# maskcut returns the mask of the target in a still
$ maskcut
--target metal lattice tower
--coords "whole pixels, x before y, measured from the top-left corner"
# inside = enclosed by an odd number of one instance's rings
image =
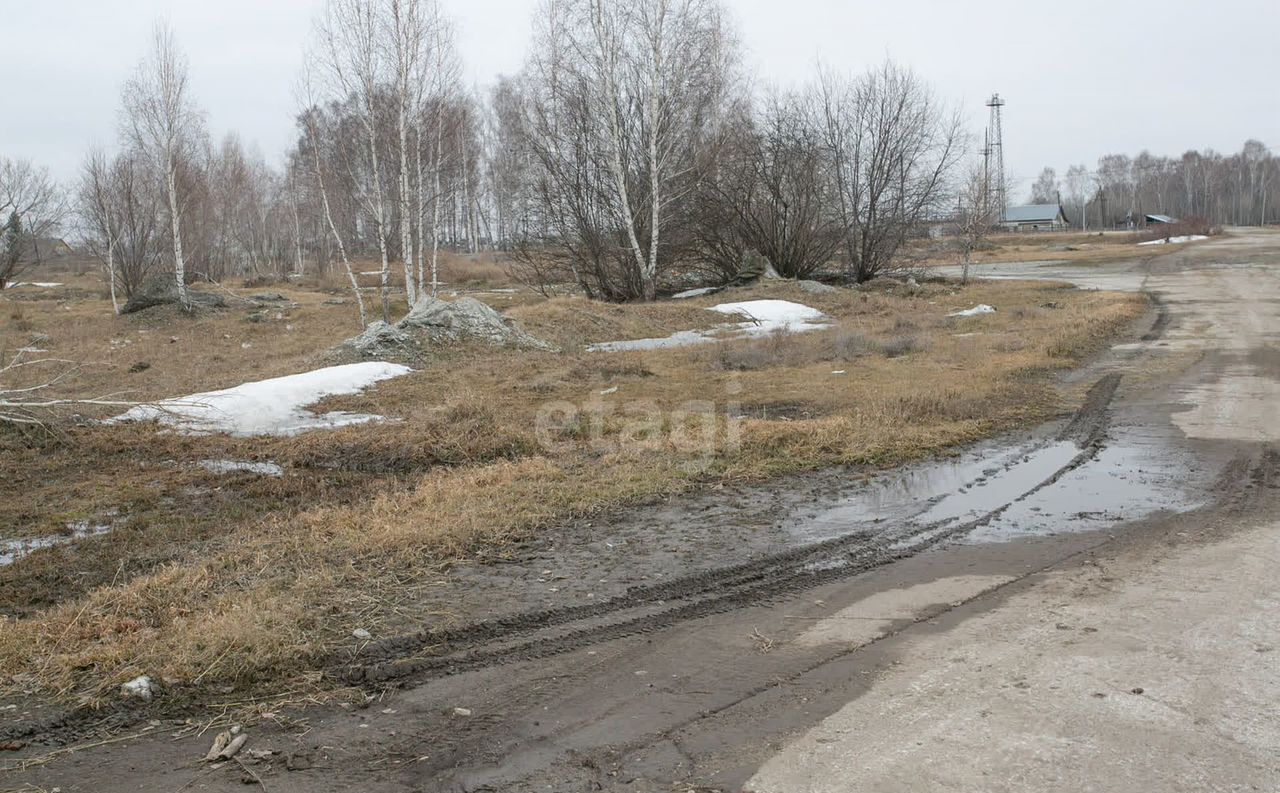
[[[1003,220],[1008,205],[1007,198],[1002,130],[1002,109],[1006,103],[996,92],[986,104],[989,109],[989,120],[987,132],[987,145],[984,151],[989,194],[994,198],[994,207],[999,209],[999,219]],[[994,169],[991,168],[990,157],[995,156]],[[994,176],[994,186],[989,182]]]

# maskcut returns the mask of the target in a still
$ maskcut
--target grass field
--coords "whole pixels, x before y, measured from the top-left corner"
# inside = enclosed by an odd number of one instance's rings
[[[390,421],[277,439],[179,435],[147,425],[63,424],[54,434],[0,432],[0,539],[65,533],[74,521],[110,524],[111,533],[37,551],[0,571],[0,687],[83,702],[113,696],[116,685],[138,675],[249,690],[304,685],[324,689],[320,661],[357,627],[378,625],[390,632],[432,627],[409,618],[414,597],[444,565],[479,555],[500,555],[511,541],[553,531],[566,520],[726,481],[746,481],[830,465],[888,467],[1070,409],[1054,374],[1075,365],[1146,309],[1140,298],[1032,283],[898,284],[810,295],[793,284],[775,282],[688,301],[621,306],[502,290],[476,294],[561,351],[524,352],[467,345],[432,352],[412,373],[354,396],[329,398],[320,407],[380,414]],[[65,277],[66,287],[0,295],[0,349],[12,350],[38,339],[50,356],[79,364],[56,388],[60,393],[150,401],[323,366],[325,349],[358,331],[353,304],[334,304],[324,282],[276,286],[292,303],[265,311],[234,299],[227,310],[190,317],[164,308],[115,318],[94,275]],[[723,318],[703,308],[721,301],[768,297],[805,303],[835,318],[827,330],[667,350],[588,354],[585,344],[709,327]],[[212,473],[197,464],[208,458],[275,462],[283,477]],[[981,302],[1000,311],[967,319],[946,316]],[[493,287],[499,277],[490,264],[471,285]]]
[[[1065,231],[1056,233],[1008,233],[991,235],[973,254],[973,262],[981,264],[993,264],[1042,260],[1062,261],[1076,263],[1106,262],[1156,254],[1150,249],[1137,247],[1138,241],[1148,238],[1137,233],[1120,231],[1092,232]],[[918,240],[909,244],[907,254],[922,266],[955,265],[961,262],[953,239],[945,238],[941,240]]]

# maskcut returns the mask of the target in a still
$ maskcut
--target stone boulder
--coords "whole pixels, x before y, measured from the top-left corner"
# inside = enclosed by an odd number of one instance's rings
[[[424,295],[394,328],[414,336],[421,336],[432,342],[482,341],[497,346],[507,346],[549,350],[554,349],[552,345],[528,335],[511,320],[477,299],[466,296],[450,302]]]
[[[395,357],[412,351],[415,345],[409,334],[381,320],[377,320],[371,323],[357,336],[347,340],[342,345],[363,356],[380,358]]]
[[[804,292],[812,294],[825,294],[834,293],[838,291],[836,287],[816,281],[810,280],[801,280],[796,282],[797,286]]]
[[[361,334],[343,342],[335,349],[340,352],[353,352],[363,357],[388,358],[411,358],[424,349],[432,346],[470,341],[478,341],[497,346],[545,350],[555,350],[553,346],[524,332],[511,320],[480,301],[469,297],[447,301],[427,296],[420,299],[403,319],[393,325],[380,320],[370,323]]]
[[[176,284],[172,276],[162,276],[150,279],[129,299],[121,309],[121,314],[130,314],[157,306],[180,304]],[[194,308],[222,308],[227,305],[224,296],[218,293],[201,291],[188,287],[186,291],[189,305]]]
[[[743,263],[734,277],[729,283],[730,286],[744,286],[752,284],[762,279],[776,279],[780,277],[772,264],[765,256],[754,250],[748,250],[744,255]]]

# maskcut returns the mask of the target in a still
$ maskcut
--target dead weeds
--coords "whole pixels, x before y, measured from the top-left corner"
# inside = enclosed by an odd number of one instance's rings
[[[461,349],[442,352],[417,372],[356,396],[327,399],[323,407],[384,414],[393,421],[287,438],[187,437],[144,426],[71,426],[64,438],[40,444],[0,435],[0,522],[13,537],[49,533],[71,520],[118,516],[109,535],[36,552],[0,572],[0,687],[17,678],[50,696],[79,701],[114,696],[118,684],[138,675],[252,692],[310,679],[359,627],[379,636],[428,626],[407,622],[416,595],[456,560],[498,558],[510,544],[569,520],[678,493],[711,482],[757,480],[780,473],[836,464],[883,466],[920,458],[1065,409],[1050,375],[1075,364],[1145,308],[1138,298],[1021,282],[979,282],[963,288],[944,284],[810,295],[787,283],[734,290],[732,299],[781,298],[812,305],[834,318],[828,330],[682,349],[586,354],[582,344],[714,326],[726,318],[705,310],[724,296],[648,305],[606,305],[575,298],[525,299],[509,312],[530,332],[563,345],[564,353]],[[112,317],[100,297],[52,298],[20,313],[64,357],[101,364],[78,372],[75,388],[125,388],[139,398],[168,397],[311,368],[316,352],[353,332],[353,306],[325,304],[325,293],[292,284],[281,288],[296,306],[265,322],[248,323],[239,309],[159,322]],[[282,478],[212,474],[195,464],[204,459],[272,460],[285,469]],[[635,433],[633,408],[659,411],[652,433]],[[946,314],[978,303],[997,305],[998,314],[950,319]],[[0,344],[29,335],[6,310]],[[701,425],[690,401],[710,406],[711,423]],[[574,420],[546,421],[557,410]],[[714,443],[699,443],[699,426]],[[127,372],[139,360],[152,366]]]

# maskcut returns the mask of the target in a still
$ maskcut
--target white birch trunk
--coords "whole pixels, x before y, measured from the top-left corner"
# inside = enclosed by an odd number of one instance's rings
[[[322,206],[326,222],[333,237],[358,306],[361,328],[367,327],[368,323],[366,309],[357,279],[347,253],[346,247],[334,221],[329,200],[320,159],[318,137],[308,121],[308,133],[311,138],[311,145],[313,156],[313,166],[322,201]]]
[[[426,226],[426,205],[424,193],[425,185],[425,174],[423,168],[421,122],[416,127],[415,135],[417,188],[415,202],[415,214],[417,219],[416,276],[416,283],[419,294],[425,292],[425,248]]]
[[[400,87],[398,129],[400,164],[399,173],[400,193],[399,197],[401,250],[407,300],[411,307],[416,301],[416,293],[413,275],[413,242],[410,209],[410,187],[407,136],[408,71],[403,57],[399,66],[400,72]]]
[[[111,231],[109,218],[106,220],[107,230],[107,265],[110,287],[110,296],[113,308],[113,312],[117,315],[121,314],[117,294],[117,279],[114,264],[114,256],[115,238]]]
[[[443,147],[443,103],[438,106],[437,115],[436,148],[433,178],[434,199],[432,237],[431,270],[431,297],[437,297],[439,285],[438,272],[438,264],[439,242],[441,223],[441,175]]]
[[[635,231],[634,218],[627,189],[622,154],[621,126],[619,116],[616,66],[610,59],[616,57],[616,42],[610,41],[604,30],[602,0],[596,0],[592,21],[601,60],[601,69],[605,90],[610,133],[610,168],[619,198],[623,223],[638,270],[642,277],[648,267]]]
[[[659,155],[659,97],[662,62],[663,28],[665,21],[665,5],[656,22],[656,29],[651,39],[651,63],[647,101],[648,109],[648,149],[651,211],[650,244],[648,262],[643,271],[645,298],[652,301],[656,296],[656,272],[660,227],[661,177]]]
[[[366,121],[366,125],[373,183],[373,194],[371,202],[380,252],[380,297],[383,322],[390,322],[389,303],[389,256],[386,241],[386,226],[384,197],[379,169],[379,161],[377,153],[375,129],[372,122],[373,108],[368,108],[369,117]]]
[[[173,250],[176,287],[180,303],[184,309],[189,309],[190,305],[185,284],[185,267],[181,231],[181,216],[177,194],[177,168],[170,153],[166,157],[166,180],[172,231],[172,246]]]

